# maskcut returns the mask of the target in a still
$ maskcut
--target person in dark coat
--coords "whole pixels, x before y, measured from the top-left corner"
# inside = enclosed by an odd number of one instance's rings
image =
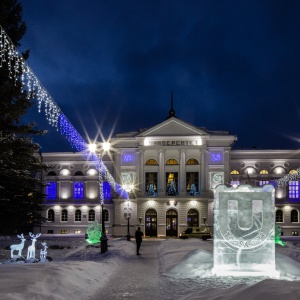
[[[143,233],[140,229],[140,228],[139,226],[135,233],[136,245],[137,255],[142,255],[139,252],[142,241]]]

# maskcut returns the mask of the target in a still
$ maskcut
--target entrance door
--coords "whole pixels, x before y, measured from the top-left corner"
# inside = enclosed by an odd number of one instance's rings
[[[171,209],[167,211],[166,218],[166,236],[176,236],[176,238],[178,234],[177,231],[177,222],[178,216],[176,211],[172,209]]]
[[[190,227],[197,227],[199,226],[198,219],[198,213],[195,209],[191,209],[188,211],[187,218],[187,226]]]
[[[145,216],[145,235],[148,236],[152,237],[153,236],[157,236],[157,214],[155,210],[153,209],[149,209],[151,210],[146,211]]]

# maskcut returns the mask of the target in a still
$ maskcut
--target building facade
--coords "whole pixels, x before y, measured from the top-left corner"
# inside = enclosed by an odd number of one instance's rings
[[[111,151],[101,157],[115,181],[128,188],[129,200],[123,199],[113,190],[108,182],[103,181],[104,206],[104,218],[107,234],[117,236],[125,236],[128,232],[128,222],[130,234],[134,234],[136,226],[140,225],[146,236],[162,237],[167,236],[177,236],[188,226],[200,226],[204,224],[213,228],[213,191],[218,184],[234,185],[247,184],[254,186],[263,186],[299,169],[300,153],[294,150],[233,150],[232,146],[238,138],[225,131],[210,131],[204,128],[196,127],[177,118],[170,112],[169,118],[149,129],[117,134],[110,141]],[[47,185],[45,191],[47,195],[45,202],[44,216],[47,221],[34,230],[45,234],[84,234],[89,223],[95,221],[101,222],[102,209],[99,197],[99,178],[93,162],[86,161],[80,153],[43,153],[43,162],[52,167],[41,177]],[[300,190],[298,181],[291,181],[287,187],[276,189],[276,221],[282,228],[284,235],[296,235],[300,232],[299,217]]]

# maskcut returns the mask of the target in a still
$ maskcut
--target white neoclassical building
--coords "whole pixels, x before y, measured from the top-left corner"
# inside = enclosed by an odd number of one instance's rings
[[[300,152],[293,150],[231,150],[237,138],[225,131],[212,131],[192,125],[176,117],[172,108],[167,119],[151,128],[132,132],[117,134],[110,140],[112,150],[101,158],[117,183],[132,187],[129,200],[122,199],[118,194],[114,192],[108,182],[103,182],[104,202],[104,219],[107,233],[116,236],[126,236],[128,228],[128,215],[130,216],[129,227],[132,236],[139,223],[146,236],[177,236],[188,226],[199,226],[205,223],[213,228],[213,191],[217,185],[249,184],[253,186],[262,186],[293,172],[300,167]],[[43,174],[43,181],[47,184],[44,217],[48,220],[35,230],[45,234],[84,234],[89,223],[95,221],[102,222],[99,195],[99,183],[98,174],[92,162],[86,161],[80,153],[43,153],[43,161],[52,167],[47,174]],[[290,181],[287,187],[276,189],[276,222],[283,227],[283,235],[298,235],[300,228],[299,224],[300,192],[298,181]]]

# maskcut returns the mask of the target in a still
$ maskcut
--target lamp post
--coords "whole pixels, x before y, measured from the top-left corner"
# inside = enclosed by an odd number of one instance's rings
[[[100,239],[101,245],[101,253],[105,253],[107,250],[107,243],[108,239],[107,239],[105,227],[104,212],[104,207],[103,200],[101,204],[102,214],[102,234]]]
[[[131,185],[124,185],[123,188],[128,194],[127,205],[127,241],[130,241],[131,236],[130,233],[130,212],[131,210],[129,201],[130,195],[131,190],[132,192],[133,186]]]

